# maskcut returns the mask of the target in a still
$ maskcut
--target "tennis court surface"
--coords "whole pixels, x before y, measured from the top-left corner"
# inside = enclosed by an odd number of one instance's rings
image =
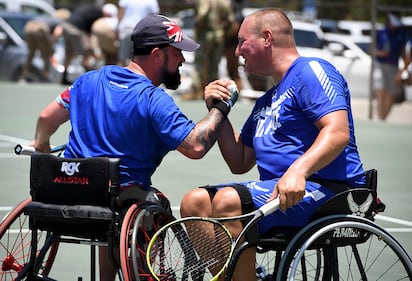
[[[377,216],[376,222],[390,231],[403,245],[411,256],[412,250],[412,185],[411,181],[412,173],[411,163],[412,155],[412,122],[407,122],[412,116],[411,102],[400,106],[388,122],[367,121],[367,100],[354,100],[356,135],[359,148],[365,169],[378,169],[378,194],[387,207],[385,212]],[[30,141],[33,137],[38,113],[64,89],[62,85],[43,84],[7,83],[1,82],[0,88],[0,176],[2,183],[0,190],[0,217],[4,216],[9,208],[17,204],[29,195],[28,183],[29,179],[29,157],[13,155],[13,148],[16,143]],[[223,160],[216,145],[202,160],[189,160],[177,152],[171,152],[164,160],[153,178],[153,184],[167,195],[171,201],[175,211],[177,211],[180,201],[186,191],[201,185],[253,179],[259,179],[256,169],[244,175],[232,175]],[[89,251],[87,247],[69,245],[61,248],[61,255],[56,264],[57,277],[61,280],[75,280],[81,275],[85,281],[89,279],[88,258]],[[176,101],[186,115],[196,121],[200,121],[207,111],[203,101],[182,101],[176,96]],[[251,103],[241,102],[235,106],[229,116],[235,128],[240,129],[252,108]],[[52,139],[52,146],[66,143],[69,126],[64,124]]]

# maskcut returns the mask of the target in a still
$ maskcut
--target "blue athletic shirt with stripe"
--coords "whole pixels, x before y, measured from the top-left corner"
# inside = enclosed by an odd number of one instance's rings
[[[64,157],[69,158],[106,156],[107,157],[120,157],[121,185],[142,185],[144,189],[149,189],[152,183],[151,177],[167,153],[177,148],[195,126],[194,122],[186,117],[181,111],[170,96],[162,89],[157,87],[146,77],[132,72],[124,67],[116,66],[106,66],[97,71],[91,71],[84,74],[67,89],[57,97],[57,102],[62,106],[70,111],[71,130],[65,152]]]
[[[364,172],[355,141],[354,127],[350,103],[350,94],[346,81],[333,65],[322,59],[306,57],[298,57],[290,67],[282,80],[274,87],[257,100],[252,112],[243,127],[241,133],[241,137],[244,144],[254,149],[256,156],[256,160],[261,180],[267,180],[281,177],[292,163],[309,149],[320,132],[314,123],[327,114],[339,110],[346,110],[348,115],[350,134],[350,142],[335,160],[325,167],[314,174],[312,178],[340,181],[346,182],[352,186],[361,186],[365,184]]]

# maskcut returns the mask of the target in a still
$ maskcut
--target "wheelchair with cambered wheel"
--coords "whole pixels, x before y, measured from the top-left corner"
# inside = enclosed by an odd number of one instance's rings
[[[377,198],[377,170],[370,170],[366,172],[367,182],[366,188],[344,189],[339,192],[322,206],[313,216],[309,224],[302,228],[292,228],[280,227],[272,230],[264,236],[246,240],[237,250],[231,260],[224,280],[230,280],[240,255],[246,248],[256,247],[256,279],[263,281],[282,281],[291,280],[320,281],[367,280],[371,281],[384,280],[412,280],[412,262],[410,256],[398,241],[389,233],[374,222],[374,216],[379,212],[384,212],[385,205]]]
[[[90,246],[90,280],[96,280],[96,246],[106,246],[111,262],[116,269],[119,280],[152,280],[145,264],[145,248],[151,236],[159,227],[173,219],[168,201],[161,192],[155,189],[148,191],[135,187],[121,191],[119,183],[119,159],[100,157],[77,159],[66,159],[51,154],[33,153],[31,157],[30,180],[30,189],[31,197],[23,201],[8,213],[0,223],[0,261],[1,267],[0,280],[53,280],[53,266],[59,253],[59,246],[63,243],[69,243]]]

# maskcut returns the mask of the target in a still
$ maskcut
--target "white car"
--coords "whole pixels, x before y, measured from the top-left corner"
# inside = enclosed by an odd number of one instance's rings
[[[339,34],[349,36],[351,40],[367,53],[370,53],[370,47],[372,40],[373,25],[372,22],[368,21],[341,20],[337,21],[335,30],[330,33],[335,34],[335,33]],[[382,23],[376,23],[375,30],[382,29],[384,27]]]
[[[21,79],[23,66],[25,63],[28,56],[28,52],[27,45],[23,37],[23,28],[27,21],[35,17],[34,15],[21,13],[0,11],[0,80],[6,80],[17,81]],[[50,73],[49,80],[58,83],[61,81],[62,74],[64,70],[63,64],[64,58],[64,44],[62,36],[55,46],[55,52],[52,61],[52,67]],[[73,81],[84,72],[80,59],[76,58],[68,67],[68,80]],[[29,79],[33,81],[38,81],[44,65],[44,63],[37,53],[33,61],[33,74]]]
[[[363,50],[353,41],[351,36],[338,34],[326,33],[325,37],[328,42],[330,50],[332,51],[333,56],[330,62],[340,71],[347,81],[351,92],[351,96],[356,97],[369,97],[370,79],[372,57]]]
[[[327,39],[329,47],[332,51],[333,57],[331,61],[338,70],[340,71],[347,81],[352,97],[369,97],[370,93],[370,85],[372,66],[372,57],[358,46],[353,40],[352,36],[331,33],[329,34],[325,34],[325,38]],[[408,86],[406,88],[405,86],[406,96],[408,100],[412,97],[412,87]],[[400,65],[404,62],[400,59]]]
[[[318,57],[323,58],[329,60],[333,56],[329,48],[323,32],[318,24],[314,22],[309,22],[297,20],[291,20],[294,31],[295,42],[300,55],[310,57]]]
[[[369,21],[357,21],[345,20],[341,20],[337,22],[337,28],[336,32],[340,34],[349,35],[356,37],[363,36],[365,36],[370,37],[372,32],[372,23]]]
[[[35,15],[40,16],[38,15],[45,16],[54,16],[56,11],[54,7],[49,3],[44,0],[0,0],[0,11],[5,11],[16,12]]]

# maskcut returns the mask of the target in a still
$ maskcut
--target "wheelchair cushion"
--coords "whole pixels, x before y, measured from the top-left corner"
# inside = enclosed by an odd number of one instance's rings
[[[66,235],[83,238],[93,239],[97,239],[100,241],[107,241],[108,233],[115,215],[108,207],[103,207],[84,205],[63,205],[47,204],[39,202],[32,202],[24,208],[24,213],[30,217],[30,228],[53,232],[54,234]]]
[[[114,217],[114,212],[107,207],[102,207],[86,205],[63,205],[47,204],[39,202],[32,202],[27,206],[25,207],[24,212],[25,214],[38,219],[46,220],[50,220],[74,224],[97,221],[111,221]]]
[[[125,209],[131,205],[136,202],[142,201],[146,201],[158,205],[167,210],[171,213],[172,212],[170,202],[164,193],[163,193],[155,187],[151,187],[150,190],[145,190],[137,186],[134,187],[130,187],[121,191],[119,195],[116,199],[116,206],[121,209]]]
[[[63,205],[81,205],[102,206],[106,207],[110,205],[110,188],[119,187],[119,174],[118,167],[120,159],[114,158],[101,157],[87,158],[63,158],[48,154],[36,153],[31,156],[30,183],[30,191],[33,201],[38,201],[44,203]]]

